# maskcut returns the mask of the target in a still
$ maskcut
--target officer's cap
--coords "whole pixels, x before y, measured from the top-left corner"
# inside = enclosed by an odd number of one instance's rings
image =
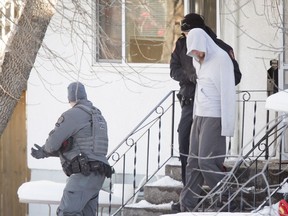
[[[87,99],[87,96],[84,85],[82,83],[78,82],[75,82],[71,83],[68,87],[68,101],[71,102],[75,102],[80,100]]]
[[[204,28],[205,26],[204,18],[200,15],[195,13],[188,13],[181,22],[181,31],[188,31],[194,28]]]

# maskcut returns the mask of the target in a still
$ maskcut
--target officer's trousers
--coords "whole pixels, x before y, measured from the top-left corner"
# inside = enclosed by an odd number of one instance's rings
[[[191,127],[193,120],[193,102],[192,104],[188,104],[183,106],[181,112],[181,116],[180,121],[178,127],[178,138],[179,148],[181,167],[181,174],[183,185],[185,185],[186,175],[186,170],[187,160],[189,152],[190,135]]]
[[[105,176],[101,175],[96,172],[92,172],[89,176],[85,176],[80,173],[76,174],[72,174],[68,179],[66,186],[64,190],[60,205],[57,210],[57,216],[94,216],[96,215],[98,199],[99,192],[105,180]]]
[[[226,137],[221,136],[221,118],[201,117],[195,116],[191,131],[190,137],[191,141],[190,146],[186,169],[186,184],[183,188],[180,195],[180,202],[182,207],[186,208],[186,210],[191,211],[195,208],[198,203],[201,194],[204,180],[211,189],[215,187],[218,183],[224,177],[225,173],[223,173],[223,163],[225,159],[226,149]]]

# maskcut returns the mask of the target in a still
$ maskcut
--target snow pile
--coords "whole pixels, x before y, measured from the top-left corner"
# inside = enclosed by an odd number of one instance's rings
[[[141,200],[140,202],[133,204],[126,205],[126,207],[141,208],[147,208],[162,209],[171,209],[171,204],[173,203],[157,204],[159,205],[153,204],[152,204],[148,202],[145,200]]]
[[[63,192],[64,186],[65,188],[65,183],[58,183],[50,181],[43,180],[41,181],[36,181],[26,182],[24,183],[19,187],[17,192],[20,202],[26,200],[36,200],[40,202],[42,201],[46,201],[55,202],[55,203],[60,202]]]
[[[39,181],[32,181],[23,183],[18,189],[17,193],[18,195],[19,201],[23,203],[32,203],[53,204],[57,205],[60,203],[64,188],[66,184],[64,183],[59,183],[51,181],[41,180]],[[112,195],[111,198],[111,202],[109,199],[109,192],[104,191],[100,189],[99,198],[99,205],[109,206],[110,202],[112,206],[120,206],[122,203],[122,198],[118,196]]]
[[[164,176],[164,177],[154,182],[146,184],[148,185],[146,186],[158,186],[173,187],[181,187],[183,186],[182,182],[176,180],[168,176]]]

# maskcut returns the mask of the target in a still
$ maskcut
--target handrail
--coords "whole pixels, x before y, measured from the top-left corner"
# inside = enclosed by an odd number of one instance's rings
[[[177,91],[170,91],[140,122],[108,155],[108,160],[113,160],[116,162],[111,166],[121,168],[123,173],[122,179],[123,185],[123,193],[125,192],[124,183],[129,180],[125,173],[128,168],[133,168],[133,173],[129,172],[133,181],[133,196],[125,201],[122,198],[122,206],[113,213],[114,216],[123,209],[145,185],[149,181],[158,173],[160,169],[164,167],[171,157],[175,157],[174,152],[175,126],[175,118],[176,108],[181,106],[175,106],[176,98],[175,96]],[[256,165],[261,158],[273,157],[273,154],[269,155],[269,148],[275,144],[283,131],[279,134],[269,143],[267,142],[274,130],[277,135],[277,125],[272,126],[269,130],[269,125],[273,120],[269,122],[270,117],[273,113],[265,110],[264,106],[267,96],[267,91],[263,90],[237,90],[238,98],[237,102],[239,111],[237,126],[238,136],[229,140],[229,147],[234,144],[238,144],[239,148],[238,152],[234,149],[229,151],[239,156],[238,161],[232,170],[233,176],[246,158],[253,159]],[[140,150],[142,155],[145,151],[153,154],[157,154],[157,158],[153,158],[147,153],[145,162],[141,160],[141,165],[146,168],[144,175],[141,179],[141,187],[137,183],[137,176],[143,174],[139,174],[137,166],[139,162],[136,157]],[[170,133],[171,141],[166,142],[165,151],[170,142],[170,154],[162,155],[163,149],[163,134],[164,133],[166,138]],[[266,112],[266,120],[261,119],[265,126],[260,131],[257,126],[259,119],[258,113]],[[151,166],[153,159],[158,167],[153,171]],[[168,117],[170,126],[162,122]],[[261,150],[260,147],[266,139],[265,148]],[[255,140],[257,136],[263,137],[255,144]],[[163,133],[165,127],[171,128]],[[110,189],[112,192],[112,178],[110,184]],[[279,171],[281,168],[281,157],[280,159]],[[231,153],[227,158],[234,156]],[[250,144],[244,146],[244,142]],[[117,158],[112,157],[117,154]],[[111,209],[109,209],[109,214],[111,213]],[[280,119],[279,115],[276,119]],[[266,132],[261,131],[266,129]],[[123,145],[126,148],[122,149]],[[146,149],[142,150],[144,146]],[[280,125],[277,121],[276,123]]]
[[[116,147],[107,155],[108,160],[109,159],[113,153],[113,152],[117,151],[122,144],[132,135],[136,132],[137,132],[137,131],[142,124],[150,117],[153,112],[155,112],[160,105],[170,96],[174,94],[175,94],[175,89],[174,91],[170,91],[154,108],[150,111],[146,117],[144,117],[142,121],[129,133]]]
[[[211,199],[215,193],[218,193],[218,196],[208,208],[212,208],[214,203],[218,200],[221,199],[219,195],[224,192],[229,190],[233,184],[240,184],[237,182],[235,182],[235,177],[237,181],[251,168],[253,164],[257,163],[260,158],[275,141],[276,140],[272,140],[269,144],[267,144],[263,150],[259,152],[257,156],[253,156],[254,158],[250,163],[244,170],[237,174],[238,171],[245,160],[251,157],[252,153],[263,144],[262,142],[267,139],[275,133],[279,132],[277,138],[281,136],[285,132],[287,128],[286,124],[283,125],[283,121],[287,119],[288,117],[285,113],[284,115],[280,116],[273,120],[277,121],[270,127],[269,126],[272,121],[263,127],[263,131],[268,126],[266,133],[261,137],[257,143],[252,146],[252,147],[246,154],[239,156],[239,160],[235,164],[232,169],[228,174],[228,175],[223,178],[221,182],[217,183],[219,184],[213,188],[209,192],[197,205],[194,210],[198,209],[207,199]],[[233,200],[241,190],[237,190],[232,194],[230,196]],[[244,184],[240,189],[241,189],[248,184],[250,180],[247,180]],[[261,204],[263,205],[267,202],[268,198],[266,198],[264,203]],[[255,138],[253,136],[253,141]],[[267,197],[271,197],[271,195]],[[218,210],[221,211],[221,209]],[[268,193],[269,195],[269,190]]]
[[[123,185],[122,192],[125,193],[124,183],[128,180],[125,173],[127,168],[133,168],[133,176],[131,177],[133,181],[133,195],[127,199],[122,199],[122,206],[117,209],[113,214],[114,215],[121,211],[123,207],[133,200],[134,196],[137,195],[145,184],[153,178],[164,166],[174,154],[173,148],[174,144],[175,122],[175,95],[177,91],[170,91],[140,122],[108,155],[107,157],[112,167],[122,169],[123,174],[122,177],[122,181]],[[140,188],[137,182],[137,175],[139,175],[137,166],[139,163],[137,160],[138,149],[145,148],[145,150],[140,150],[142,154],[146,153],[146,161],[140,161],[141,165],[146,168],[144,175],[140,183],[143,184]],[[170,143],[162,143],[164,138],[163,134],[165,134],[165,139],[170,134],[171,138]],[[149,153],[153,149],[158,152],[154,156]],[[167,129],[167,124],[162,125],[165,120],[169,120],[169,125]],[[150,166],[153,160],[157,163],[156,169],[154,165]],[[110,191],[112,191],[112,178],[110,181]],[[128,157],[133,163],[126,161]],[[109,207],[109,215],[111,215],[111,207]],[[162,149],[167,150],[166,154]],[[165,144],[165,148],[161,147]],[[171,151],[167,151],[170,149],[171,147]],[[110,197],[110,203],[111,201],[111,196]]]

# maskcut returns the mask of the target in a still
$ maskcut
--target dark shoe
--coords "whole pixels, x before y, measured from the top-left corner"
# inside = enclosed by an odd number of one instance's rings
[[[177,203],[172,203],[171,208],[172,212],[175,213],[181,212],[181,209],[180,202],[175,202]]]

